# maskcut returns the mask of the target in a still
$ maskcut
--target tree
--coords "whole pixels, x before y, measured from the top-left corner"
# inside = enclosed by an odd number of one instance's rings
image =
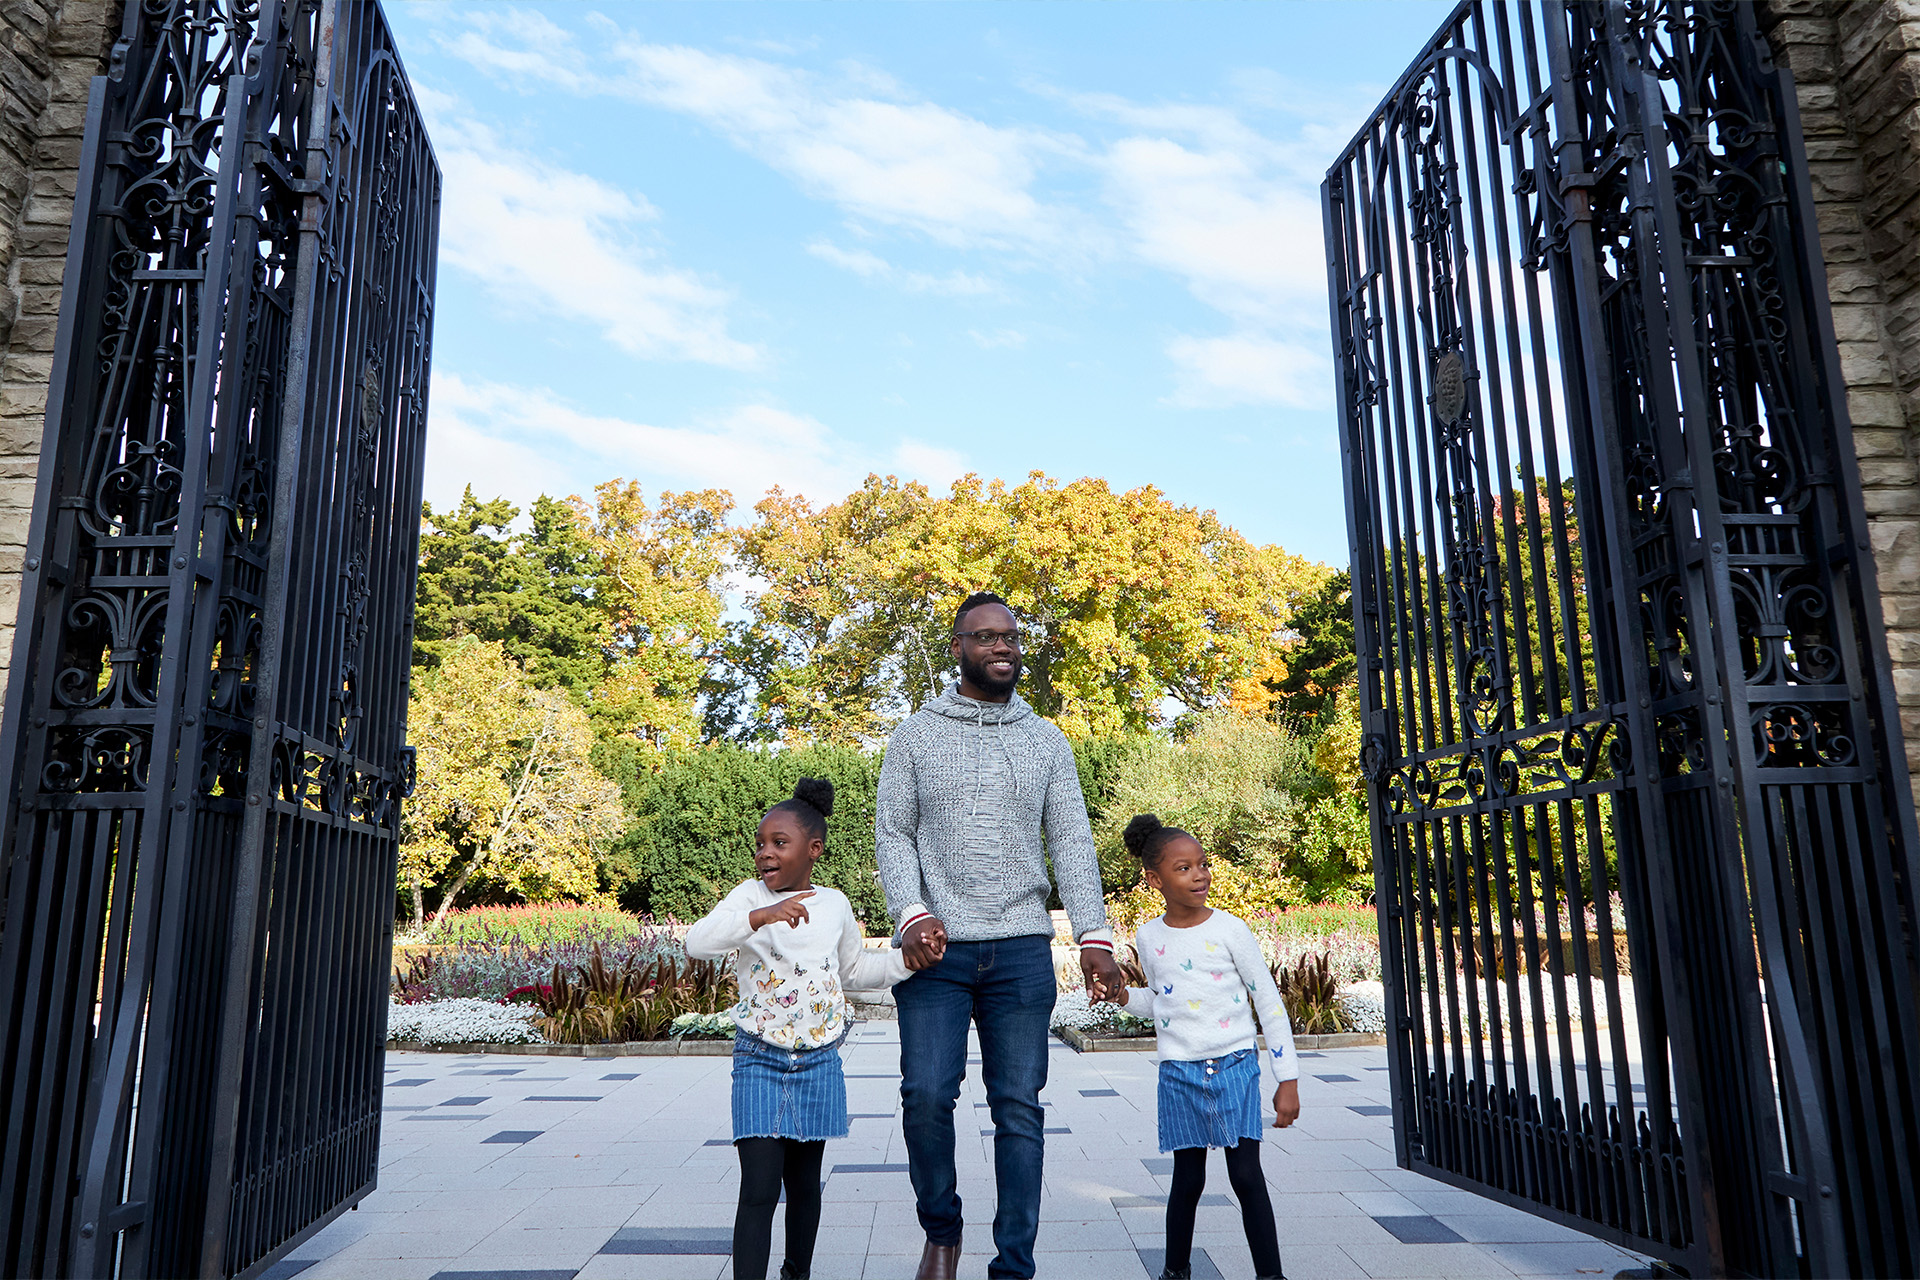
[[[500,644],[538,688],[563,688],[583,705],[611,668],[611,625],[600,586],[600,563],[577,516],[567,504],[543,495],[530,508],[530,528],[518,534],[511,529],[521,512],[503,499],[480,503],[469,487],[453,512],[437,513],[424,503],[419,578],[416,593],[415,667],[434,667],[449,644],[465,636]]]
[[[1150,486],[1117,495],[1100,479],[1061,484],[1036,472],[1018,487],[966,477],[937,499],[922,486],[871,476],[858,492],[824,510],[774,492],[755,509],[760,519],[741,539],[742,564],[761,588],[748,603],[753,618],[732,650],[756,696],[756,713],[781,736],[870,742],[939,689],[950,670],[948,643],[952,611],[969,593],[987,586],[1005,594],[1028,630],[1023,696],[1073,738],[1145,732],[1160,724],[1169,697],[1193,713],[1224,704],[1264,710],[1272,697],[1259,677],[1286,638],[1291,613],[1320,585],[1328,570],[1274,547],[1255,547],[1209,512],[1175,505]]]
[[[585,712],[561,692],[536,688],[499,645],[467,637],[445,645],[438,666],[419,675],[409,714],[409,737],[418,751],[417,788],[405,807],[399,879],[411,896],[415,928],[422,924],[427,890],[439,889],[436,926],[470,887],[486,886],[539,903],[563,896],[590,898],[597,892],[597,853],[624,825],[619,788],[596,771],[589,760],[594,738]]]
[[[1349,571],[1343,570],[1331,575],[1310,598],[1302,602],[1292,615],[1291,626],[1298,639],[1279,654],[1278,672],[1269,677],[1277,711],[1305,726],[1321,725],[1332,713],[1339,694],[1353,687],[1357,669]]]
[[[696,699],[714,689],[712,670],[724,654],[722,581],[735,536],[725,523],[733,500],[724,490],[661,494],[657,505],[649,507],[638,483],[615,479],[596,486],[595,501],[569,500],[585,542],[600,566],[598,597],[609,617],[612,663],[592,702],[595,715],[610,726],[660,747],[698,742],[702,725]]]

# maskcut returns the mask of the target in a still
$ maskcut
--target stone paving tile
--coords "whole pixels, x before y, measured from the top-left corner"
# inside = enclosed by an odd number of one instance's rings
[[[410,1123],[401,1112],[386,1118],[379,1190],[294,1252],[301,1280],[429,1280],[440,1271],[578,1270],[577,1280],[721,1280],[730,1273],[723,1254],[619,1254],[600,1251],[625,1228],[729,1235],[739,1178],[728,1123],[729,1065],[724,1058],[521,1061],[395,1053],[387,1065],[393,1101],[466,1122]],[[1263,1160],[1289,1276],[1302,1280],[1591,1275],[1637,1264],[1632,1256],[1583,1234],[1393,1167],[1391,1118],[1371,1111],[1388,1103],[1383,1049],[1324,1051],[1304,1066],[1302,1123],[1268,1135]],[[1161,1249],[1171,1160],[1156,1151],[1151,1054],[1076,1055],[1063,1047],[1050,1054],[1049,1130],[1048,1156],[1037,1257],[1047,1280],[1155,1276],[1138,1251]],[[867,1171],[906,1163],[898,1119],[898,1050],[893,1025],[863,1024],[846,1050],[853,1135],[832,1145],[814,1274],[825,1280],[906,1280],[919,1260],[920,1233],[906,1173]],[[966,1131],[970,1116],[986,1123],[979,1072],[970,1067],[959,1102],[956,1162],[967,1227],[961,1277],[982,1280],[992,1251],[993,1137]],[[1213,1160],[1195,1241],[1234,1280],[1251,1273],[1238,1210],[1219,1162]],[[1417,1246],[1398,1241],[1375,1217],[1422,1219],[1466,1242]],[[783,1238],[776,1219],[775,1266]]]

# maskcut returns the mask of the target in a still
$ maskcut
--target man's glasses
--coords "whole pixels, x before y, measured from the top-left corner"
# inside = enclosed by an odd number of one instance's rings
[[[1019,648],[1021,644],[1021,632],[1017,630],[1002,631],[998,630],[976,630],[955,633],[970,639],[977,645],[984,648],[991,648],[1002,642],[1013,648]]]

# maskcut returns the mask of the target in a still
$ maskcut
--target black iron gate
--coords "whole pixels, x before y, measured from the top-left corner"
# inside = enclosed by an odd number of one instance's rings
[[[256,1271],[371,1189],[377,1167],[386,991],[399,804],[410,777],[404,734],[439,199],[439,172],[378,4],[361,0],[129,0],[111,74],[93,85],[0,760],[6,787],[4,917],[0,917],[0,1094],[9,1136],[0,1160],[0,1274],[24,1276],[210,1277]]]
[[[1748,3],[1468,3],[1435,36],[1330,173],[1324,191],[1374,841],[1400,1162],[1663,1258],[1693,1275],[1920,1275],[1920,1089],[1912,806],[1792,87],[1771,61]]]

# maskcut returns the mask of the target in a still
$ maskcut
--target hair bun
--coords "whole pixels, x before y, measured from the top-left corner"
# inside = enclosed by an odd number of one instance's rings
[[[828,779],[801,777],[794,787],[792,798],[816,810],[824,817],[830,817],[834,809],[834,784]]]
[[[1145,862],[1148,856],[1150,841],[1165,826],[1154,813],[1138,814],[1129,821],[1123,832],[1123,841],[1128,851]]]

